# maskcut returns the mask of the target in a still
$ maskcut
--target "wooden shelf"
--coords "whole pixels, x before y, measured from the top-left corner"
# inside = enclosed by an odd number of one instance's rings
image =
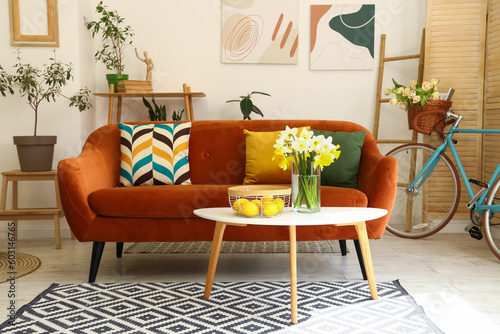
[[[157,92],[147,92],[143,93],[94,93],[95,96],[105,96],[107,97],[112,96],[133,97],[163,97],[182,98],[187,95],[187,96],[198,97],[205,97],[206,95],[205,93],[199,92],[192,92],[188,93],[178,92],[172,92],[168,93],[164,92],[161,93]]]
[[[115,93],[113,84],[110,85],[110,93],[94,93],[95,96],[105,97],[109,98],[108,119],[108,124],[114,123],[113,122],[114,100],[117,99],[117,111],[116,122],[121,122],[121,107],[123,98],[157,97],[166,98],[184,98],[186,120],[190,121],[194,119],[193,113],[192,100],[193,97],[206,97],[205,93],[201,92],[191,92],[191,88],[185,83],[183,85],[183,92],[156,92],[134,93]]]

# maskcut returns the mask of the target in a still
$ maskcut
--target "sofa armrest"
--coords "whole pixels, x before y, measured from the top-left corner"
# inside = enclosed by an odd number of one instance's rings
[[[96,215],[89,206],[88,197],[95,190],[117,186],[118,178],[110,168],[109,159],[100,149],[99,147],[87,141],[81,153],[78,157],[66,159],[60,161],[57,168],[61,200],[66,218],[71,229],[74,234],[79,241],[85,241],[85,235],[95,219]]]
[[[381,208],[385,209],[389,212],[386,216],[369,222],[369,231],[372,235],[371,237],[377,239],[381,237],[384,231],[392,211],[396,194],[398,173],[397,162],[394,157],[384,156],[377,152],[370,152],[362,155],[360,163],[360,167],[358,177],[358,189],[364,193],[368,199],[368,207]]]

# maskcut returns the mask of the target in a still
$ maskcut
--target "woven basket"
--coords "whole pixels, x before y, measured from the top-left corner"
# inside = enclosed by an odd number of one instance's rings
[[[452,101],[442,100],[428,100],[423,106],[410,104],[409,102],[407,115],[408,117],[408,125],[410,130],[413,130],[413,120],[418,113],[429,110],[433,110],[437,109],[444,110],[449,110],[452,104]],[[428,132],[424,134],[427,134],[432,131],[442,132],[445,126],[445,122],[439,122],[442,120],[443,116],[439,114],[430,114],[420,118],[418,121],[418,126]]]

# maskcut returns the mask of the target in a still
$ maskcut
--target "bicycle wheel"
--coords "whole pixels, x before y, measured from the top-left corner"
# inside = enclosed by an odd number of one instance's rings
[[[496,257],[500,259],[500,212],[495,212],[491,213],[490,210],[485,210],[483,213],[483,220],[484,234],[488,245]],[[486,200],[485,204],[489,205],[496,204],[500,204],[500,177],[495,183],[491,189],[489,194]]]
[[[408,144],[397,147],[386,155],[396,157],[398,164],[398,177],[396,198],[392,213],[386,229],[397,236],[408,238],[423,238],[438,232],[451,220],[457,208],[460,197],[460,186],[458,172],[450,159],[442,152],[438,157],[437,164],[428,176],[426,181],[420,188],[416,187],[412,193],[407,192],[407,188],[436,149],[432,146],[424,144]]]

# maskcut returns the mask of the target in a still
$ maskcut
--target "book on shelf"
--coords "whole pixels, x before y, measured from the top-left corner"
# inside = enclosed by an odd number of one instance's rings
[[[119,81],[117,85],[117,89],[119,92],[134,93],[139,91],[148,92],[152,91],[152,85],[151,81],[131,80],[121,80],[123,81]]]
[[[125,93],[132,94],[136,93],[139,94],[143,94],[152,93],[152,89],[131,89],[127,88],[122,90],[118,89],[118,93]]]

